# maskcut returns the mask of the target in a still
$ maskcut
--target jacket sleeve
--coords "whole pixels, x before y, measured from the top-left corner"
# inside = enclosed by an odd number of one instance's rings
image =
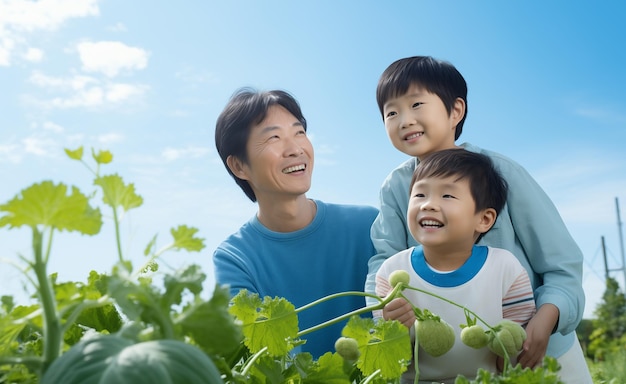
[[[520,242],[530,266],[537,277],[535,291],[537,308],[547,303],[553,304],[559,309],[560,315],[556,331],[566,334],[575,330],[583,315],[585,299],[582,283],[583,254],[567,229],[556,207],[546,193],[525,169],[513,161],[500,161],[500,170],[510,186],[507,204],[509,213],[515,234]]]
[[[371,236],[373,244],[376,250],[376,254],[369,259],[368,266],[368,273],[365,288],[365,292],[375,294],[376,273],[383,261],[400,251],[409,248],[407,239],[408,231],[406,223],[406,212],[408,205],[408,181],[404,180],[404,177],[388,177],[381,188],[379,196],[380,200],[380,211],[371,228]],[[373,303],[368,300],[368,304]]]

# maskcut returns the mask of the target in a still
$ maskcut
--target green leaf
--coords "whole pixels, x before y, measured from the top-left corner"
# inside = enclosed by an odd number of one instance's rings
[[[170,231],[174,239],[174,247],[178,249],[184,249],[188,251],[200,251],[205,247],[203,238],[198,238],[193,236],[198,232],[198,229],[192,227],[188,227],[184,225],[181,225],[176,228],[172,228]]]
[[[45,181],[28,187],[6,204],[0,205],[0,210],[8,213],[0,218],[0,227],[7,225],[11,228],[26,225],[33,227],[40,225],[48,226],[58,230],[77,231],[84,234],[93,235],[99,233],[102,223],[102,219],[100,211],[89,206],[87,197],[79,191],[76,187],[72,187],[71,195],[67,196],[67,186],[61,183],[57,185],[50,181]]]
[[[282,366],[279,361],[270,356],[264,355],[259,358],[250,373],[251,379],[250,383],[287,383],[285,374],[289,372],[284,371]]]
[[[187,289],[195,295],[199,294],[203,288],[202,284],[206,277],[206,276],[198,265],[192,265],[176,270],[173,275],[169,274],[164,276],[164,282],[165,292],[161,299],[161,307],[169,313],[170,307],[174,304],[180,304],[182,299],[182,294],[185,289]]]
[[[83,155],[83,148],[82,146],[75,150],[70,150],[66,148],[64,149],[66,154],[72,159],[75,160],[81,160]]]
[[[144,252],[144,256],[147,256],[154,252],[155,247],[156,243],[157,235],[155,235],[150,241],[145,248],[143,254]]]
[[[223,383],[219,372],[210,358],[196,347],[177,340],[158,340],[135,343],[121,337],[96,334],[73,347],[54,362],[42,377],[41,384],[115,383],[120,384],[162,384],[171,383],[210,384]]]
[[[94,183],[102,188],[103,194],[103,202],[108,205],[114,208],[114,209],[120,207],[125,211],[141,206],[143,203],[143,198],[135,193],[134,184],[124,184],[123,180],[119,175],[115,174],[114,175],[110,175],[99,177],[94,180]]]
[[[96,154],[92,147],[92,156],[97,163],[100,164],[106,164],[110,163],[113,159],[113,156],[111,152],[105,150],[101,150],[97,153]]]
[[[228,310],[243,323],[244,342],[253,354],[265,347],[269,348],[268,353],[273,356],[283,356],[292,349],[298,332],[298,318],[293,304],[283,298],[276,298],[265,297],[261,303],[257,294],[252,294],[245,290],[241,290],[232,300],[232,305]]]
[[[15,346],[14,344],[18,337],[24,330],[28,326],[28,322],[24,318],[40,308],[38,305],[33,305],[29,306],[16,306],[13,311],[7,315],[0,318],[0,356],[5,356],[14,352],[13,350]]]
[[[8,295],[2,295],[0,298],[0,302],[1,304],[0,309],[2,309],[2,313],[1,311],[0,314],[8,314],[14,308],[15,304],[14,299],[12,296]]]
[[[347,323],[342,332],[343,336],[353,338],[357,340],[361,354],[357,362],[357,366],[366,377],[379,369],[382,377],[388,379],[395,379],[400,377],[410,363],[412,358],[411,343],[408,329],[398,321],[387,321],[381,320],[375,323],[373,319],[354,316]]]
[[[130,279],[126,267],[122,265],[114,267],[113,274],[109,277],[107,285],[109,295],[113,298],[124,314],[130,321],[139,321],[146,312],[157,312],[161,311],[158,301],[159,294],[153,290],[149,279],[140,279],[136,282]]]
[[[240,325],[234,321],[232,316],[228,311],[228,305],[230,298],[229,290],[225,287],[216,286],[212,298],[208,301],[197,301],[186,306],[175,322],[181,326],[183,334],[191,336],[196,344],[207,353],[210,355],[221,355],[227,357],[238,349],[243,339],[242,329]]]
[[[297,359],[298,366],[304,373],[304,382],[308,384],[350,384],[351,382],[350,378],[344,371],[344,359],[339,355],[335,353],[327,352],[319,358],[316,364],[309,365],[307,370],[305,371],[301,362]],[[297,357],[300,357],[300,353]]]

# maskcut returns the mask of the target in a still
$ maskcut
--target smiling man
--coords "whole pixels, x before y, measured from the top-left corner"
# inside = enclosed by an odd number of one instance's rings
[[[213,259],[216,282],[228,285],[233,296],[243,288],[262,297],[284,297],[297,308],[327,295],[345,291],[362,291],[365,283],[368,259],[376,253],[370,238],[370,228],[378,212],[375,207],[331,204],[308,198],[306,194],[310,188],[314,161],[314,151],[307,135],[307,125],[298,103],[289,93],[278,90],[263,92],[242,88],[233,95],[217,120],[215,136],[217,150],[228,171],[249,198],[258,204],[258,212],[235,233],[228,237],[214,252]],[[355,296],[337,299],[299,313],[299,329],[303,330],[365,305],[364,298]],[[310,353],[316,358],[334,349],[335,340],[340,337],[345,322],[311,333],[301,350]]]

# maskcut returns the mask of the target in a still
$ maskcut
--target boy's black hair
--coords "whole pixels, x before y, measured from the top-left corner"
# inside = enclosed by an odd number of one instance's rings
[[[262,122],[265,118],[270,107],[276,105],[282,106],[298,120],[302,123],[303,128],[306,132],[307,125],[299,104],[295,98],[286,91],[276,90],[261,92],[251,88],[245,87],[237,90],[231,97],[229,101],[217,119],[215,133],[215,142],[217,150],[227,170],[251,201],[256,202],[256,197],[248,182],[235,176],[226,163],[229,156],[234,156],[244,163],[248,163],[247,143],[253,126]]]
[[[455,133],[455,141],[459,138],[462,132],[464,122],[467,115],[467,83],[461,74],[451,63],[428,56],[414,56],[397,60],[387,67],[380,77],[377,87],[376,96],[380,112],[384,120],[384,104],[391,99],[401,96],[407,93],[411,85],[416,85],[431,93],[435,94],[441,99],[450,115],[457,97],[463,99],[465,103],[465,114],[457,125]]]
[[[454,148],[434,152],[428,155],[419,163],[414,172],[410,185],[410,191],[416,182],[424,178],[433,177],[443,178],[448,177],[457,177],[456,180],[468,179],[471,194],[475,202],[475,212],[488,208],[494,208],[498,216],[505,206],[508,190],[508,184],[497,170],[488,156],[460,148]],[[483,234],[477,240],[481,239]]]

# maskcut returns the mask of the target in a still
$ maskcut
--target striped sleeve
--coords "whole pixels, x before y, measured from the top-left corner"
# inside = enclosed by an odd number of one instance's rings
[[[375,291],[376,295],[382,298],[386,297],[390,293],[392,288],[387,279],[379,274],[376,274],[376,282]],[[374,319],[383,318],[383,310],[376,310],[372,312]]]
[[[517,277],[503,298],[502,306],[503,314],[503,318],[511,320],[523,325],[527,323],[535,313],[536,309],[532,287],[529,277],[524,269]]]

